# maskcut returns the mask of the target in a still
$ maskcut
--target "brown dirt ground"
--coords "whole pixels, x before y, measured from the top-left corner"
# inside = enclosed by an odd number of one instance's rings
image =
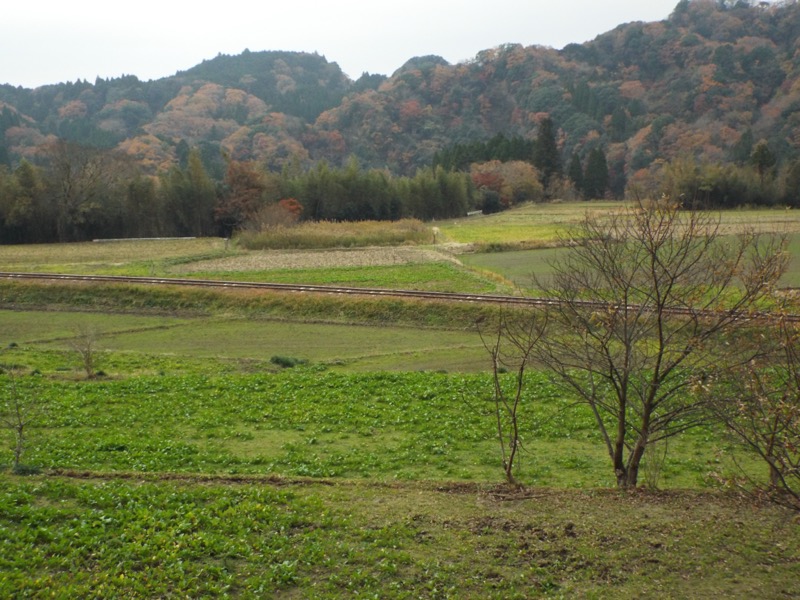
[[[452,255],[435,250],[410,247],[389,247],[381,248],[340,249],[316,251],[258,251],[234,257],[201,261],[177,267],[173,271],[180,273],[217,271],[252,271],[294,269],[334,268],[347,267],[386,266],[449,261],[458,262]]]

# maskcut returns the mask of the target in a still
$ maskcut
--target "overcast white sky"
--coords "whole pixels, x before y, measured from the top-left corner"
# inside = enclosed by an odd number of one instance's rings
[[[319,52],[355,80],[364,72],[390,74],[410,58],[434,53],[454,64],[474,57],[478,52],[507,42],[560,48],[572,42],[582,43],[627,21],[659,21],[670,14],[679,0],[491,0],[482,2],[458,0],[405,0],[391,3],[378,0],[287,0],[283,2],[232,0],[214,1],[142,0],[126,3],[91,0],[29,0],[30,2],[5,2],[0,17],[0,82],[27,87],[85,79],[89,81],[128,74],[147,80],[168,76],[221,54],[240,54],[244,49]]]

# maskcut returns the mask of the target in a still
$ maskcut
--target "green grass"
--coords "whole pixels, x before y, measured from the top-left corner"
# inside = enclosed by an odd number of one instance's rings
[[[80,480],[0,477],[0,539],[2,543],[0,593],[5,597],[172,597],[413,598],[617,598],[670,597],[788,598],[794,595],[800,570],[797,560],[800,544],[796,526],[784,522],[780,511],[738,503],[734,498],[709,494],[662,494],[535,490],[517,497],[489,487],[467,486],[272,484],[268,482]]]
[[[118,352],[229,360],[265,362],[277,355],[287,355],[348,370],[451,370],[460,371],[482,369],[486,367],[486,353],[476,333],[470,330],[418,329],[404,327],[309,323],[246,319],[238,317],[179,318],[88,313],[0,312],[2,324],[0,343],[4,346],[12,342],[35,348],[52,348],[66,353],[65,363],[80,367],[77,354],[70,357],[70,341],[79,335],[80,328],[96,331],[98,360],[102,364],[104,354]],[[107,372],[110,366],[101,366]]]
[[[563,248],[542,248],[540,249],[514,250],[499,252],[481,252],[460,255],[460,260],[467,266],[475,269],[479,272],[497,274],[511,281],[518,287],[522,289],[533,289],[533,275],[545,279],[550,271],[550,263],[569,251]],[[787,271],[780,281],[781,286],[794,287],[800,287],[800,234],[791,234],[789,238],[788,251],[791,258],[788,265]]]
[[[498,284],[496,280],[476,274],[452,263],[423,263],[397,266],[346,267],[321,269],[283,269],[264,271],[242,271],[238,272],[212,271],[193,272],[189,276],[199,278],[244,281],[317,285],[334,285],[352,287],[366,287],[473,293],[490,293],[498,291]]]
[[[787,271],[781,280],[781,285],[792,287],[800,287],[800,235],[794,234],[789,237],[788,251],[791,258],[790,259]]]
[[[467,254],[460,257],[464,264],[479,271],[499,274],[511,281],[520,289],[529,289],[533,287],[534,277],[545,278],[550,271],[550,262],[566,251],[560,248],[547,248],[545,249]]]
[[[588,211],[604,212],[622,205],[617,202],[582,202],[529,204],[507,211],[491,215],[479,215],[467,218],[437,222],[437,225],[448,241],[462,243],[475,244],[483,248],[535,248],[550,247],[558,241],[558,236],[567,227],[581,221]]]
[[[121,312],[157,315],[172,315],[199,316],[224,315],[260,319],[282,319],[297,322],[318,322],[366,325],[394,325],[464,329],[471,327],[477,318],[497,310],[497,307],[467,303],[433,302],[373,296],[354,297],[331,294],[278,292],[247,289],[204,289],[189,287],[133,285],[113,285],[98,283],[79,285],[35,282],[31,283],[0,281],[0,307],[36,310],[60,310],[117,313]]]
[[[447,241],[471,244],[480,250],[512,250],[512,252],[494,252],[464,255],[461,260],[478,273],[470,273],[450,263],[432,263],[386,267],[370,266],[291,270],[255,271],[205,271],[195,276],[244,280],[251,279],[293,283],[330,284],[377,287],[407,287],[439,291],[507,291],[503,278],[528,288],[530,272],[539,270],[553,251],[548,249],[557,242],[560,231],[582,220],[588,211],[599,214],[623,205],[617,202],[570,202],[525,205],[499,214],[444,221],[435,223]],[[107,243],[63,244],[16,246],[0,246],[0,262],[5,270],[153,276],[174,276],[176,268],[216,258],[247,256],[250,252],[233,243],[227,250],[222,239],[131,241]],[[722,214],[723,229],[732,232],[747,226],[793,234],[800,231],[800,212],[780,209],[731,210]],[[380,224],[343,224],[322,223],[302,226],[315,235],[335,238],[348,232],[392,231],[391,223],[382,228]],[[784,280],[785,285],[800,286],[800,260],[794,259]],[[800,254],[800,236],[792,234],[790,251],[793,256]],[[428,228],[417,223],[409,230],[427,232],[416,243],[427,243]],[[519,252],[531,249],[543,249],[542,254]],[[394,228],[404,232],[409,227],[399,224]],[[298,247],[321,247],[305,242]],[[362,245],[348,242],[345,246]]]
[[[124,353],[103,353],[97,364],[107,375],[91,382],[81,378],[77,358],[64,351],[44,351],[18,347],[5,350],[0,357],[3,366],[37,374],[17,376],[17,386],[23,397],[36,397],[50,408],[29,439],[26,461],[39,467],[114,471],[224,473],[267,473],[288,476],[497,481],[501,474],[492,415],[491,380],[486,373],[382,372],[338,372],[316,365],[280,370],[266,360],[234,361]],[[588,408],[574,405],[541,374],[531,373],[522,418],[526,452],[521,461],[518,479],[529,484],[563,487],[612,487],[614,477]],[[718,452],[731,450],[727,442],[711,431],[697,430],[672,443],[661,483],[667,487],[706,487],[710,470],[731,471],[734,464],[725,460],[712,466]]]
[[[66,273],[91,273],[97,270],[118,268],[123,265],[137,264],[137,269],[158,268],[159,265],[228,255],[225,250],[224,240],[216,238],[165,240],[136,240],[101,243],[88,242],[84,243],[24,245],[20,246],[0,245],[0,263],[5,271],[57,272]]]
[[[567,228],[580,222],[588,213],[601,216],[606,212],[625,206],[622,202],[593,201],[589,202],[560,202],[524,205],[505,212],[490,215],[443,221],[436,223],[449,242],[476,244],[479,248],[520,249],[543,248],[550,247],[558,242],[559,235]],[[780,209],[733,210],[720,213],[723,230],[727,232],[740,231],[744,228],[753,228],[763,231],[774,231],[792,233],[800,232],[800,211]]]
[[[47,415],[29,433],[25,462],[54,474],[26,478],[0,473],[0,596],[109,597],[202,596],[334,598],[349,597],[411,598],[650,597],[670,596],[790,597],[799,574],[800,530],[775,508],[751,504],[719,491],[713,474],[733,473],[733,447],[712,431],[696,430],[672,443],[660,484],[671,492],[616,493],[608,460],[585,408],[577,408],[534,372],[522,418],[525,447],[517,477],[529,487],[519,493],[500,486],[500,459],[487,397],[491,382],[486,374],[400,373],[340,373],[314,366],[271,372],[266,360],[204,358],[195,353],[144,354],[147,344],[132,343],[126,350],[102,353],[107,376],[95,381],[79,380],[77,359],[65,351],[18,347],[4,351],[0,363],[20,367],[19,388],[48,402]],[[109,342],[173,329],[191,333],[198,320],[170,317],[170,328],[149,330],[150,316],[106,315],[100,323]],[[23,334],[29,326],[45,346],[63,343],[48,337],[48,326],[22,314],[8,330]],[[93,315],[55,313],[54,337],[70,333],[69,318],[91,319]],[[11,437],[3,431],[0,463],[11,461]],[[214,329],[217,343],[233,337]],[[257,339],[259,331],[252,328],[239,333]],[[39,375],[21,374],[36,367]]]

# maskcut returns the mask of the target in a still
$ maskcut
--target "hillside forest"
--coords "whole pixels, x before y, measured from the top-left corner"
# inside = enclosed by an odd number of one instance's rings
[[[550,199],[649,197],[664,195],[703,206],[800,205],[800,6],[797,1],[680,0],[667,20],[623,24],[589,42],[559,49],[509,44],[480,52],[473,60],[453,65],[438,56],[414,57],[389,77],[365,73],[353,82],[336,64],[317,54],[245,51],[237,56],[221,55],[165,79],[142,81],[132,75],[106,80],[65,82],[33,89],[0,85],[0,244],[126,237],[231,235],[241,229],[286,225],[298,220],[437,219],[463,215],[472,210],[498,211],[517,203]]]

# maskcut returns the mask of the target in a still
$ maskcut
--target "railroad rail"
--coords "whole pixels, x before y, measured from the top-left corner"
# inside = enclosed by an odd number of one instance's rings
[[[0,272],[0,279],[14,279],[80,282],[96,282],[116,284],[193,286],[206,288],[253,289],[269,291],[360,296],[377,296],[389,298],[411,298],[425,300],[436,300],[479,303],[492,303],[508,305],[535,307],[555,306],[561,302],[557,299],[502,295],[423,291],[385,288],[351,287],[260,282],[248,282],[184,278],[139,277],[127,276],[61,274],[19,272]],[[613,304],[595,301],[575,301],[571,303],[592,309],[605,310],[620,306]],[[701,315],[706,311],[699,311],[686,308],[671,308],[666,311],[671,314],[694,315]],[[743,319],[774,319],[775,315],[768,313],[750,314],[742,314]],[[800,322],[800,314],[783,315],[789,321]],[[629,308],[636,310],[638,306],[632,304]],[[708,310],[708,315],[712,316],[713,312]]]
[[[482,294],[472,294],[379,288],[330,286],[326,285],[290,284],[260,282],[249,282],[187,278],[168,278],[121,276],[60,274],[13,272],[0,272],[0,278],[11,279],[42,280],[77,282],[96,282],[120,284],[192,286],[208,288],[255,289],[271,291],[344,295],[361,295],[406,298],[417,298],[427,300],[443,300],[469,302],[490,302],[507,304],[540,305],[548,303],[546,300],[513,296],[506,296]]]

